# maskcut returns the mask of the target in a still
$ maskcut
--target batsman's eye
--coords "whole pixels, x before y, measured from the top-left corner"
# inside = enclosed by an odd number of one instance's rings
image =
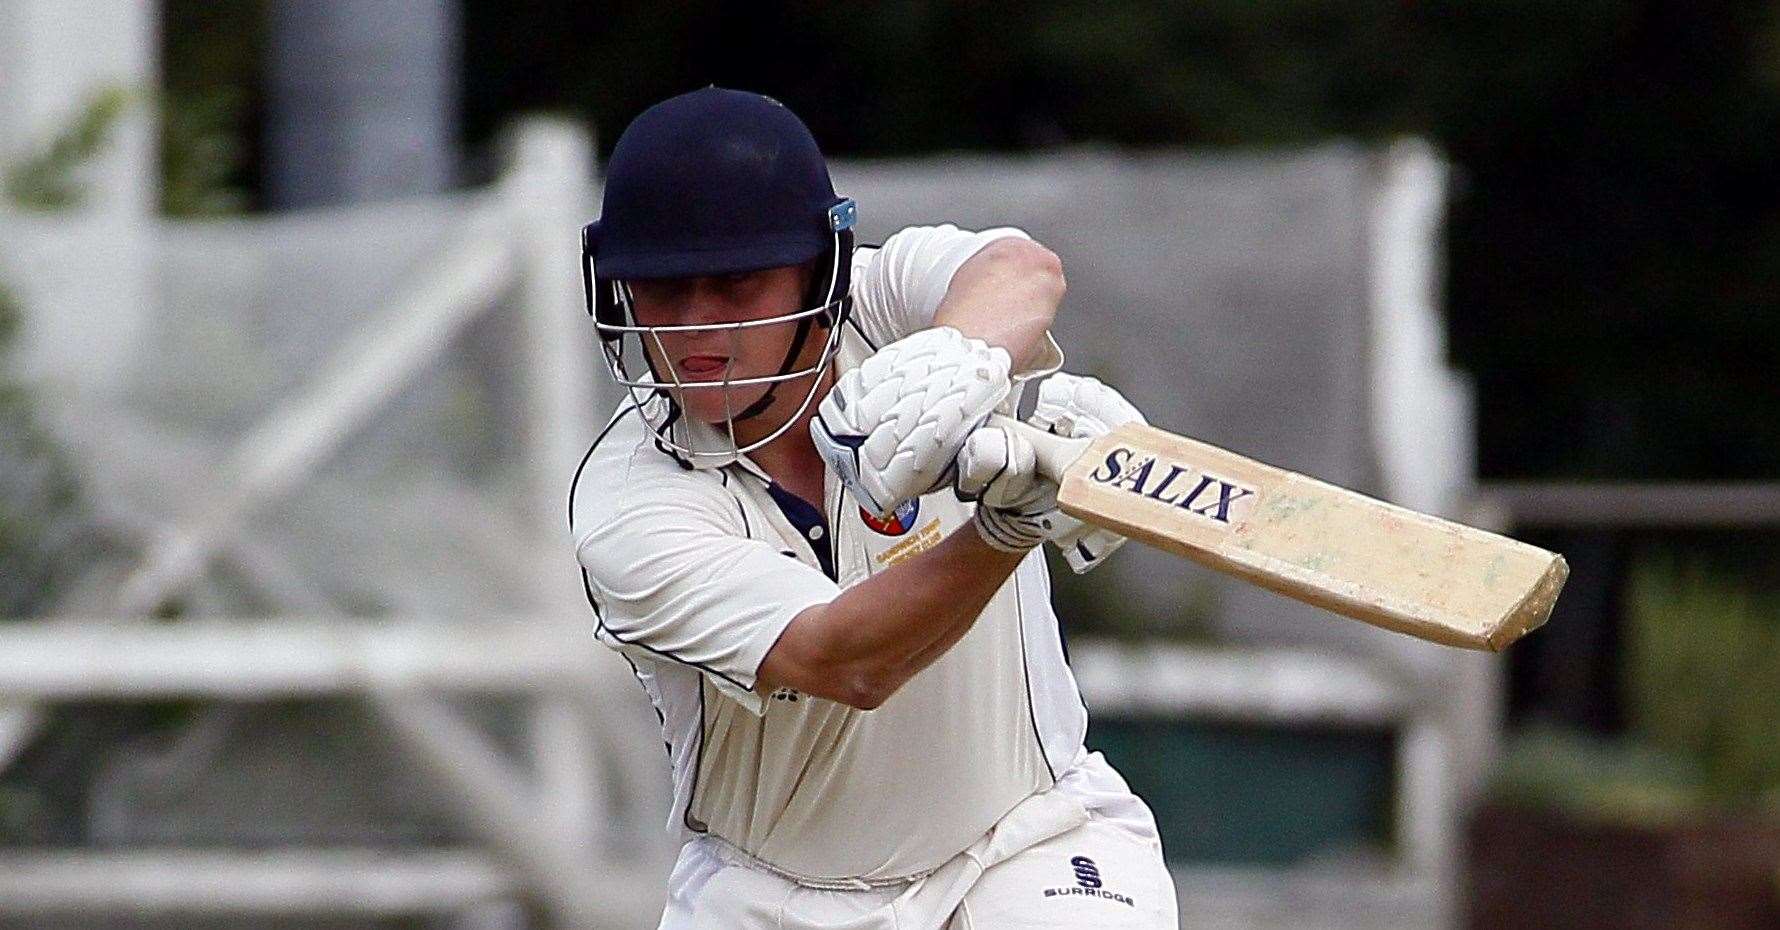
[[[660,314],[670,307],[684,302],[691,292],[691,283],[685,280],[673,279],[639,280],[630,282],[630,289],[639,305]]]
[[[747,272],[720,276],[713,280],[713,288],[722,299],[729,302],[746,302],[761,291],[767,280],[767,275],[760,272]]]

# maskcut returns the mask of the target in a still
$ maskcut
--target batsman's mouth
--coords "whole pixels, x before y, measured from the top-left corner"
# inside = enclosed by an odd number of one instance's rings
[[[678,367],[681,372],[695,380],[704,379],[708,376],[721,373],[727,370],[731,361],[729,356],[701,354],[686,357],[679,362]]]

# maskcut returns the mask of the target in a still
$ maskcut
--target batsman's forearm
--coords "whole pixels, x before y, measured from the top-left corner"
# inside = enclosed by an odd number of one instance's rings
[[[929,627],[915,625],[910,636],[895,638],[884,651],[861,653],[878,666],[877,672],[893,690],[938,659],[968,632],[1023,558],[1023,554],[1011,554],[988,547],[974,528],[967,526],[955,531],[942,545],[894,568],[909,567],[911,579],[890,579],[897,592],[907,591],[910,584],[921,584],[923,596],[932,600],[934,612],[944,614],[944,620]],[[931,636],[918,635],[921,629],[930,629]]]
[[[795,617],[762,664],[759,677],[769,687],[786,686],[866,709],[876,707],[964,636],[1022,558],[1022,554],[997,551],[983,543],[974,529],[967,526],[951,534],[934,548],[895,565],[842,592],[829,603],[809,608]]]
[[[935,315],[935,325],[946,325],[1008,351],[1017,371],[1036,359],[1067,288],[1059,258],[1046,247],[1025,238],[1003,238],[990,243],[962,264],[954,275]]]

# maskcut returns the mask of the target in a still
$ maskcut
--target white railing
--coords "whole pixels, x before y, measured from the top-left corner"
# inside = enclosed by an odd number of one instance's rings
[[[58,702],[184,700],[231,702],[347,697],[363,701],[383,738],[399,749],[429,788],[458,812],[460,826],[480,842],[477,849],[69,850],[0,853],[0,914],[176,913],[393,915],[447,911],[503,900],[532,901],[564,927],[633,927],[647,924],[660,905],[648,891],[661,883],[647,862],[618,864],[608,856],[605,826],[615,817],[598,760],[623,756],[631,747],[612,745],[596,725],[599,694],[588,685],[605,671],[584,638],[568,635],[558,623],[512,620],[467,625],[436,621],[193,620],[174,623],[63,619],[0,625],[0,704],[39,715]],[[492,695],[520,697],[527,731],[525,760],[515,760],[462,717],[448,699]],[[0,760],[15,753],[26,730],[0,727]]]
[[[77,616],[0,624],[0,768],[13,762],[61,703],[189,699],[205,706],[194,729],[229,726],[227,707],[273,700],[356,700],[429,791],[445,803],[474,848],[11,850],[0,854],[0,915],[394,915],[507,907],[542,914],[552,927],[643,927],[660,911],[661,849],[636,847],[636,783],[661,779],[659,760],[638,749],[658,742],[624,730],[614,706],[646,716],[638,690],[620,661],[592,647],[565,540],[556,535],[566,483],[596,416],[592,347],[578,310],[577,230],[592,207],[591,141],[574,125],[534,120],[514,133],[510,160],[499,184],[470,196],[455,238],[391,304],[378,325],[353,337],[298,390],[220,453],[168,455],[171,443],[117,408],[83,414],[70,431],[107,447],[110,466],[168,493],[133,509],[98,500],[96,508],[115,536],[138,541],[141,554],[119,584],[84,586],[70,608]],[[530,591],[517,619],[345,619],[248,530],[255,514],[298,495],[358,430],[449,349],[455,336],[511,293],[521,309],[513,383],[519,400],[523,511],[485,522]],[[145,620],[220,565],[247,570],[256,591],[288,614],[240,621],[197,616],[166,624]],[[522,711],[521,759],[460,713],[453,699],[490,696],[514,699]]]

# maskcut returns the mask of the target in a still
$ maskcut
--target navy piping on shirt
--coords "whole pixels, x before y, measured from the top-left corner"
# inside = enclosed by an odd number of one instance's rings
[[[584,470],[597,446],[625,415],[638,409],[633,406],[627,406],[614,415],[597,436],[576,468],[571,483],[567,505],[568,520],[570,529],[574,529],[574,500],[576,488]]]
[[[638,647],[652,654],[701,671],[729,682],[742,691],[751,690],[734,678],[705,664],[686,660],[670,652],[655,648],[647,644],[626,639],[615,629],[605,624],[602,613],[595,598],[587,570],[582,566],[581,571],[585,596],[596,619],[596,627],[621,644]],[[577,470],[569,492],[569,523],[573,529],[573,504],[578,483],[586,464],[599,444],[626,413],[637,409],[633,406],[616,416],[597,436]]]
[[[849,316],[847,323],[874,353],[881,348],[865,333],[863,329],[857,321],[855,317]]]
[[[729,487],[730,477],[726,468],[718,470],[723,487],[730,492],[737,506],[739,515],[742,521],[745,536],[752,539],[751,525],[740,497],[734,490]]]
[[[1056,771],[1049,759],[1038,724],[1032,686],[1028,649],[1026,637],[1025,615],[1018,568],[1012,575],[1017,623],[1017,631],[1020,639],[1022,675],[1028,708],[1028,717],[1039,753],[1053,785],[1057,780]]]

